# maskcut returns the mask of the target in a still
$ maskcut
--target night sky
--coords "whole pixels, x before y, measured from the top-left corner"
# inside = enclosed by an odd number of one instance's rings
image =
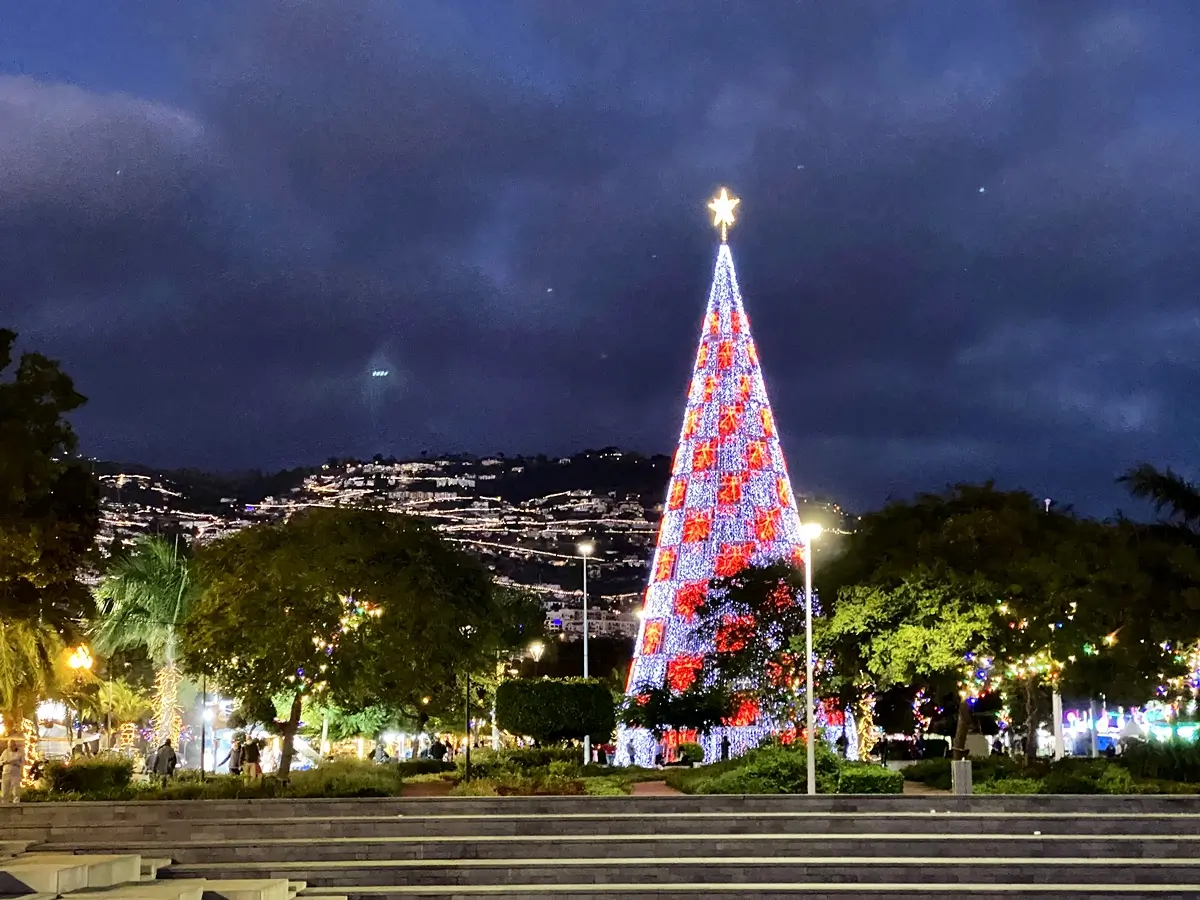
[[[0,323],[20,330],[22,347],[61,358],[90,402],[76,419],[86,454],[148,464],[226,469],[318,463],[331,456],[451,451],[561,453],[608,445],[672,452],[717,246],[705,205],[721,184],[743,199],[730,241],[796,489],[830,495],[858,509],[958,480],[992,478],[1102,514],[1130,506],[1113,478],[1143,459],[1196,474],[1200,348],[1200,4],[1181,2],[810,0],[478,0],[474,2],[44,0],[4,4],[0,33]]]

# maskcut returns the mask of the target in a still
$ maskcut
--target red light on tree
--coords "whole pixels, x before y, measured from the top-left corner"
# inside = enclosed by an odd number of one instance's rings
[[[660,650],[665,630],[665,621],[661,619],[655,619],[645,621],[641,651],[642,655],[650,655],[657,654]]]
[[[732,368],[735,352],[734,343],[730,340],[724,340],[719,343],[718,350],[718,368],[722,370]]]
[[[705,471],[714,467],[717,461],[718,442],[715,438],[697,443],[693,450],[692,457],[692,471]]]
[[[754,549],[754,545],[749,543],[723,544],[716,561],[715,574],[719,577],[729,577],[737,574],[749,565]]]
[[[666,683],[671,690],[678,693],[685,691],[694,684],[703,663],[703,657],[696,655],[681,655],[668,662],[666,673]]]
[[[745,480],[744,473],[726,473],[721,476],[717,499],[719,504],[723,506],[730,506],[738,504],[742,498],[742,491]]]
[[[743,616],[727,616],[717,630],[715,637],[715,644],[717,651],[725,653],[732,653],[744,649],[753,637],[755,617],[748,615]]]
[[[693,619],[697,610],[704,604],[707,593],[707,583],[700,581],[691,581],[681,586],[676,593],[673,608],[674,613],[689,622]]]
[[[769,543],[778,540],[782,514],[781,508],[757,509],[755,523],[755,535],[758,541]]]
[[[683,528],[683,543],[692,543],[707,540],[710,535],[712,526],[712,510],[698,510],[687,513]]]
[[[654,576],[654,581],[665,581],[669,580],[673,577],[677,554],[677,548],[671,547],[666,548],[660,548],[656,561]]]

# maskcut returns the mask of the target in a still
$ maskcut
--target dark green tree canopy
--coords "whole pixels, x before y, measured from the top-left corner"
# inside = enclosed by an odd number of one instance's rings
[[[314,509],[296,515],[284,523],[254,526],[201,549],[196,558],[203,590],[182,629],[182,648],[187,669],[210,677],[237,697],[294,697],[286,738],[295,731],[304,695],[353,710],[377,705],[418,721],[439,708],[452,709],[462,701],[456,685],[466,672],[495,672],[497,653],[529,626],[529,598],[519,592],[495,590],[483,566],[442,538],[430,525],[416,518],[363,509]]]
[[[496,693],[496,714],[498,726],[511,733],[530,737],[540,743],[553,743],[591,736],[593,743],[608,741],[616,725],[616,705],[610,690],[600,680],[579,678],[561,679],[514,679],[500,683]]]
[[[39,618],[63,630],[86,615],[89,606],[87,593],[76,578],[91,550],[99,524],[98,495],[87,467],[74,456],[77,440],[65,416],[86,402],[57,363],[37,353],[24,353],[13,368],[16,333],[0,328],[0,616],[15,618]]]

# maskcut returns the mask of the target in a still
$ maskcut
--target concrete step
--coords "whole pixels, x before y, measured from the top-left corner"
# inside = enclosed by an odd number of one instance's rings
[[[326,837],[378,838],[382,837],[429,836],[690,833],[819,833],[856,834],[920,832],[924,833],[1103,834],[1169,834],[1179,836],[1200,836],[1200,813],[1117,814],[1113,813],[946,813],[928,812],[883,813],[877,812],[841,813],[798,812],[714,813],[704,811],[688,813],[656,813],[628,816],[614,812],[552,817],[535,814],[432,816],[349,816],[337,818],[288,817],[246,825],[241,819],[227,819],[112,825],[99,828],[75,825],[32,829],[16,836],[45,841],[48,848],[102,849],[158,842],[182,843],[191,840],[221,840],[234,833],[251,833],[257,839],[312,839]]]
[[[1185,858],[1200,857],[1200,837],[1126,835],[1105,837],[1071,835],[1050,837],[1037,835],[905,833],[853,834],[807,834],[767,833],[750,835],[721,834],[629,835],[600,838],[594,835],[556,835],[285,839],[232,839],[185,843],[129,845],[126,849],[146,853],[163,853],[180,865],[229,863],[370,860],[610,857],[620,858],[686,856],[814,855],[819,856],[928,856],[971,857],[1006,856]]]
[[[220,878],[206,879],[204,884],[203,900],[289,900],[289,883],[286,877],[250,878]]]
[[[702,796],[440,798],[373,798],[132,802],[120,803],[45,803],[12,805],[0,808],[0,830],[15,826],[47,826],[72,822],[91,825],[124,822],[153,822],[235,818],[245,822],[289,816],[336,818],[348,815],[484,815],[521,813],[543,815],[566,815],[596,813],[639,814],[669,812],[884,812],[970,811],[979,812],[1187,812],[1200,813],[1200,796],[1143,795],[1118,797],[1069,795],[938,797],[903,795],[873,796],[836,795]]]
[[[137,852],[142,852],[140,880],[145,881],[151,881],[157,878],[157,874],[159,870],[168,866],[172,863],[172,859],[168,856],[148,856],[142,851]],[[130,850],[135,849],[125,845],[123,849]]]
[[[8,859],[26,851],[32,842],[21,840],[0,840],[0,860]]]
[[[78,900],[203,900],[205,880],[201,879],[174,879],[170,880],[146,881],[116,886],[107,890],[88,894],[86,898],[82,897]]]
[[[83,862],[44,862],[32,861],[27,857],[19,857],[0,863],[0,896],[11,896],[46,893],[54,896],[84,889],[88,887],[88,865]]]
[[[218,873],[241,878],[302,878],[313,886],[349,893],[365,885],[443,885],[606,884],[621,883],[662,884],[714,884],[828,882],[894,883],[910,885],[975,883],[990,884],[1041,884],[1094,882],[1104,884],[1200,884],[1200,860],[1190,859],[995,857],[975,860],[929,857],[816,857],[722,857],[686,858],[676,857],[456,860],[361,860],[319,863],[249,863],[176,866],[166,871],[173,877],[204,877]]]
[[[397,885],[357,889],[345,895],[304,894],[314,900],[477,900],[527,900],[531,898],[570,898],[574,900],[623,900],[629,898],[653,897],[657,900],[686,900],[699,896],[709,900],[738,900],[747,897],[770,899],[781,897],[802,897],[806,900],[848,900],[852,898],[878,898],[882,900],[927,900],[931,897],[959,900],[1126,900],[1149,897],[1159,900],[1182,900],[1200,895],[1200,885],[1107,885],[1094,883],[1045,885],[992,885],[972,883],[921,886],[918,890],[909,884],[814,883],[757,883],[740,884],[736,889],[712,884],[647,885],[634,883],[491,886],[456,886],[432,887]]]
[[[91,889],[112,887],[120,884],[139,881],[141,874],[141,856],[136,854],[87,854],[79,855],[62,852],[34,852],[15,857],[16,865],[84,867],[86,881],[81,887]]]

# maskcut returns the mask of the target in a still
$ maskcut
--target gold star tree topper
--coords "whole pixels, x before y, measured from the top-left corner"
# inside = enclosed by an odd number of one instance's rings
[[[740,202],[739,198],[730,196],[726,188],[722,187],[718,196],[714,198],[708,205],[713,214],[713,224],[720,229],[722,243],[726,242],[728,228],[735,223],[734,209]]]

